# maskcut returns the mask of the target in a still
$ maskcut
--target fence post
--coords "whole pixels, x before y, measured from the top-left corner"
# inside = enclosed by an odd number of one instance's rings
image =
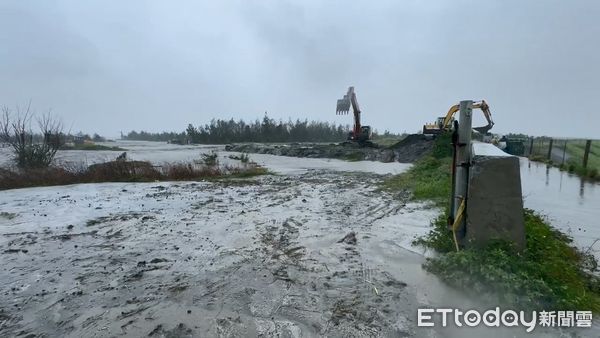
[[[531,137],[530,141],[529,154],[530,158],[532,156],[534,143],[534,137]]]
[[[591,148],[591,144],[592,140],[587,140],[586,143],[583,160],[583,168],[585,169],[587,168],[589,153]]]
[[[564,165],[566,152],[567,144],[568,140],[565,139],[565,141],[563,151],[562,164],[560,165]]]
[[[548,151],[547,155],[547,159],[549,160],[552,160],[552,154],[553,140],[554,139],[550,138]]]

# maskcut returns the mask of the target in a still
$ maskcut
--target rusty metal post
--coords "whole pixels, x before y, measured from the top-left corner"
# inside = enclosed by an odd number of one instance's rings
[[[452,214],[452,219],[456,218],[458,211],[463,200],[467,203],[467,196],[469,176],[469,168],[471,160],[471,147],[472,125],[472,112],[473,100],[460,101],[459,110],[459,122],[457,154],[456,153],[455,173],[454,200]],[[457,233],[458,240],[464,238],[466,217],[463,217],[462,221],[459,225]]]
[[[550,138],[548,151],[547,155],[547,159],[550,160],[552,160],[552,152],[553,144],[553,140],[554,139]]]
[[[592,140],[587,140],[586,143],[583,160],[583,168],[586,169],[587,167],[589,155],[591,147],[591,144]]]

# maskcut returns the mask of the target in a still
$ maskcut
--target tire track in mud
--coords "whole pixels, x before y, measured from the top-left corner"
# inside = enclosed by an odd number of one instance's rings
[[[6,247],[12,250],[28,250],[3,255],[9,258],[2,272],[0,335],[45,334],[51,336],[116,336],[120,335],[183,336],[327,336],[408,335],[414,330],[405,319],[417,305],[413,295],[407,294],[404,282],[397,280],[380,265],[371,266],[368,257],[363,257],[363,243],[370,235],[370,226],[377,220],[399,212],[403,204],[372,188],[380,177],[362,173],[348,174],[320,171],[311,171],[299,176],[266,176],[251,181],[152,185],[148,184],[130,184],[115,194],[108,192],[91,196],[71,194],[70,200],[45,198],[37,214],[49,213],[52,217],[52,206],[68,203],[74,208],[84,205],[97,214],[74,225],[3,234]],[[356,231],[357,244],[337,243],[350,231]],[[106,203],[118,203],[123,206],[119,211],[111,212]],[[103,202],[107,212],[92,207]],[[15,218],[14,225],[23,221]]]

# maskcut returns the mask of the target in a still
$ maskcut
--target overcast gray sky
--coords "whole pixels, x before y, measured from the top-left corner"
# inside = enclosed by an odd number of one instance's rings
[[[0,105],[14,106],[32,100],[32,107],[41,112],[51,108],[72,129],[114,136],[131,129],[155,131],[184,129],[188,123],[205,124],[213,118],[260,119],[266,110],[272,119],[313,119],[351,124],[350,116],[335,116],[335,102],[354,84],[363,113],[363,122],[379,130],[416,132],[461,99],[487,99],[496,123],[495,132],[522,132],[536,135],[600,137],[600,1],[347,1],[14,1],[0,0]],[[476,124],[483,124],[483,117],[477,116]]]

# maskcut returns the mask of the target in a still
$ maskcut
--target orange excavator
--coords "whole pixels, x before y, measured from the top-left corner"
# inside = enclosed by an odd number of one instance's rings
[[[349,141],[357,142],[360,144],[368,144],[372,138],[372,131],[370,126],[365,126],[361,125],[360,117],[361,113],[357,100],[355,90],[354,92],[354,87],[350,86],[347,93],[342,98],[337,100],[336,115],[345,115],[349,113],[351,107],[352,107],[354,118],[354,125],[352,131],[349,132],[348,137]]]
[[[425,124],[423,127],[423,134],[433,135],[442,133],[444,131],[449,130],[453,122],[455,113],[459,110],[459,106],[460,105],[456,104],[449,109],[445,117],[439,117],[435,123],[429,124]],[[487,134],[489,130],[491,130],[494,125],[489,107],[489,106],[485,100],[480,100],[482,101],[473,102],[473,108],[475,109],[479,108],[483,113],[488,123],[487,125],[480,127],[473,127],[472,129],[482,134]]]

